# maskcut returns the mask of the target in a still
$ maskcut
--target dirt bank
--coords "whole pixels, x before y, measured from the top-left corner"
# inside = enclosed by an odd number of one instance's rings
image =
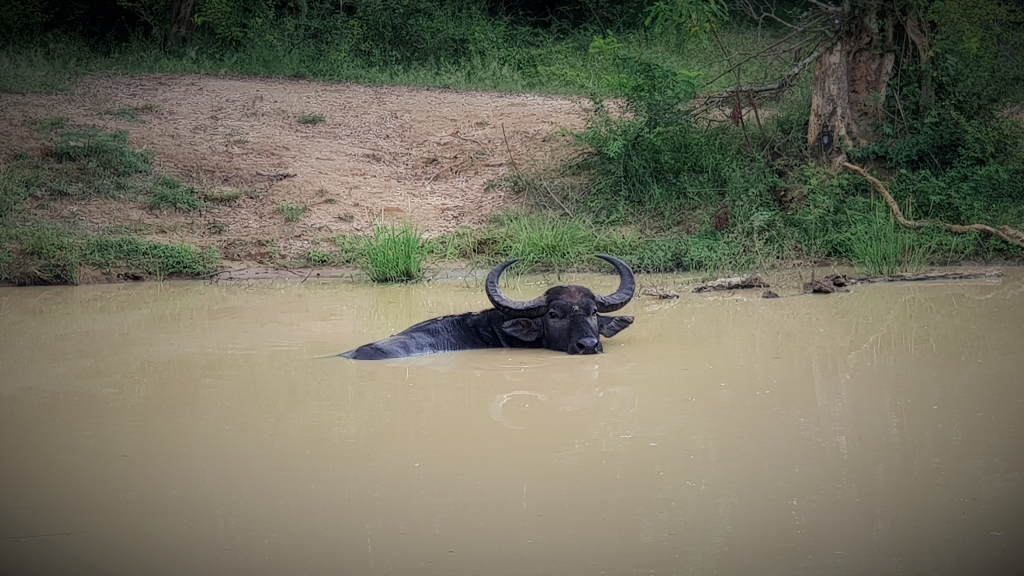
[[[218,247],[227,260],[264,263],[300,256],[321,238],[370,231],[376,221],[410,221],[429,235],[484,223],[489,215],[515,201],[499,187],[488,185],[506,174],[510,167],[506,143],[521,166],[570,152],[571,143],[562,130],[582,127],[583,102],[533,95],[517,95],[410,88],[325,84],[297,80],[161,75],[105,75],[83,78],[72,91],[58,94],[0,95],[0,121],[8,134],[0,143],[3,158],[19,151],[46,153],[37,123],[40,119],[66,117],[70,127],[96,126],[104,130],[127,130],[133,147],[154,150],[156,170],[173,175],[206,194],[239,197],[225,206],[209,203],[200,213],[147,209],[144,202],[122,202],[103,198],[50,200],[30,207],[36,216],[61,221],[73,220],[92,230],[126,224],[151,239]],[[296,222],[287,222],[277,207],[284,204],[309,207]],[[322,123],[303,124],[300,115],[323,115]],[[137,111],[137,117],[116,114],[125,109]]]

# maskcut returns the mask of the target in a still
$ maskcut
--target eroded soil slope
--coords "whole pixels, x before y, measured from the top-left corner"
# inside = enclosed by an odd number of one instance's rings
[[[96,197],[85,200],[55,200],[33,208],[42,217],[78,221],[90,229],[129,224],[149,238],[218,246],[227,259],[265,261],[267,244],[284,257],[301,255],[315,240],[347,233],[367,233],[377,221],[410,221],[429,235],[486,222],[489,215],[515,201],[499,188],[487,185],[510,170],[508,147],[520,167],[568,152],[571,144],[561,129],[582,127],[582,103],[535,95],[509,95],[395,87],[375,87],[290,80],[168,75],[101,76],[83,78],[72,92],[56,94],[0,95],[0,121],[8,135],[0,143],[4,157],[16,151],[46,154],[37,120],[66,116],[71,127],[96,126],[104,130],[128,130],[133,147],[155,151],[155,167],[210,195],[242,194],[227,206],[209,203],[202,211],[187,213],[146,208],[144,199],[126,202]],[[277,207],[283,204],[307,206],[309,210],[295,222],[287,222]],[[319,124],[299,123],[302,114],[325,116]],[[122,109],[139,110],[137,119],[116,115]]]

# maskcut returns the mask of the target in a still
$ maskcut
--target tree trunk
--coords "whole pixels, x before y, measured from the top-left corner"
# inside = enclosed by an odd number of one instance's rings
[[[195,28],[195,20],[194,22],[196,0],[171,0],[171,34],[172,38],[187,38]]]
[[[835,165],[846,160],[845,149],[867,145],[876,139],[876,129],[881,122],[887,83],[892,74],[895,58],[892,51],[891,26],[885,27],[891,32],[883,38],[871,5],[846,11],[846,20],[832,48],[821,55],[816,64],[808,133],[808,147],[819,160]]]

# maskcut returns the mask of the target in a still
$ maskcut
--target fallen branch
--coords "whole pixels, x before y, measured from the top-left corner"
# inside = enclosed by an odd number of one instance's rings
[[[846,288],[858,284],[868,284],[886,282],[897,282],[943,280],[963,280],[1000,277],[1003,275],[1001,269],[985,269],[969,271],[938,271],[914,273],[901,273],[888,276],[880,276],[856,278],[850,278],[845,275],[830,275],[818,280],[813,280],[803,285],[803,292],[827,294],[842,291]]]
[[[640,290],[639,294],[642,296],[648,296],[660,299],[679,299],[679,294],[672,290],[653,287],[647,287]]]
[[[883,184],[860,167],[843,161],[841,165],[845,168],[857,174],[869,182],[884,198],[897,221],[905,227],[918,228],[929,226],[937,226],[955,233],[962,233],[972,231],[995,235],[1010,243],[1015,244],[1024,248],[1024,233],[1004,225],[998,229],[983,224],[959,225],[927,220],[909,220],[905,218],[898,204]]]
[[[1001,277],[1003,274],[1000,269],[984,269],[986,270],[970,271],[928,272],[914,273],[902,273],[889,276],[857,278],[851,282],[860,284],[887,282],[917,281],[940,280],[962,280]]]
[[[745,276],[719,279],[702,284],[693,289],[693,293],[703,293],[713,291],[759,288],[767,288],[771,287],[757,275],[747,275]]]

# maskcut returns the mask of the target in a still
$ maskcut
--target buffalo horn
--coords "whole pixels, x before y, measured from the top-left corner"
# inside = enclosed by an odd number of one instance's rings
[[[489,274],[486,281],[486,293],[494,307],[505,315],[518,318],[536,318],[543,315],[547,310],[547,304],[543,295],[530,301],[517,301],[510,299],[503,294],[500,288],[500,277],[505,270],[518,260],[514,259],[503,263],[494,268]]]
[[[596,295],[597,310],[602,313],[615,311],[623,307],[632,299],[635,289],[635,278],[633,273],[627,264],[616,258],[608,255],[598,255],[598,257],[612,264],[616,269],[620,278],[620,284],[616,292],[608,296]]]

